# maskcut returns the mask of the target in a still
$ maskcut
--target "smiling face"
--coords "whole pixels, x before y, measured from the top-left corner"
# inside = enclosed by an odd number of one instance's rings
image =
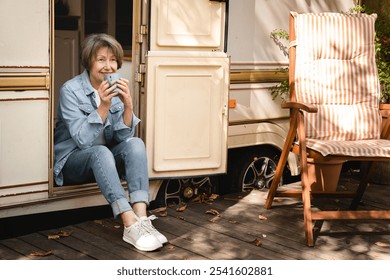
[[[116,72],[118,68],[118,64],[117,59],[112,50],[108,47],[103,47],[98,49],[94,58],[93,58],[91,67],[89,72],[89,76],[91,84],[95,89],[99,89],[98,88],[104,79],[104,75]]]

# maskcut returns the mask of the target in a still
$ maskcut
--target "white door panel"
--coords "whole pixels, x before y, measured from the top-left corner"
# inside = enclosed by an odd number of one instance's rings
[[[21,185],[30,183],[43,182],[47,181],[48,167],[48,139],[47,135],[48,129],[48,101],[47,93],[43,92],[36,92],[36,95],[42,100],[22,100],[14,99],[11,101],[0,101],[0,186]],[[11,191],[15,192],[15,188]]]
[[[45,0],[35,1],[27,1],[1,0],[0,13],[0,35],[0,48],[1,58],[0,67],[4,66],[13,67],[34,66],[32,67],[42,66],[49,67],[49,33],[50,29],[49,24],[49,1]]]
[[[147,67],[148,71],[147,119],[146,144],[148,152],[149,168],[149,176],[154,177],[160,177],[168,175],[180,176],[219,173],[225,172],[226,164],[227,134],[227,110],[229,78],[229,60],[223,52],[221,57],[208,58],[204,57],[157,57],[149,56]]]
[[[210,50],[214,49],[223,50],[225,19],[225,3],[216,2],[205,0],[155,0],[151,2],[151,50],[160,50],[176,48],[187,48],[193,50],[201,49],[206,50]]]

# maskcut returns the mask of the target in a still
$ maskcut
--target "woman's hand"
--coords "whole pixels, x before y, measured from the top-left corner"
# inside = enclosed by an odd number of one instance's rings
[[[124,105],[123,121],[127,126],[131,127],[132,123],[133,113],[133,104],[129,86],[129,80],[125,79],[126,78],[122,78],[116,82],[116,84],[110,87],[108,81],[103,81],[100,86],[98,90],[101,99],[101,103],[98,109],[98,112],[104,122],[107,117],[109,109],[111,105],[111,100],[114,96],[118,96],[121,100]],[[114,89],[118,89],[117,91],[113,92]]]

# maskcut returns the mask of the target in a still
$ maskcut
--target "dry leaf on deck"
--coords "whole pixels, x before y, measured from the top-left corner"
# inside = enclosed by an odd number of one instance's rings
[[[175,246],[169,243],[170,244],[168,244],[163,247],[169,250],[172,250],[176,248]]]
[[[44,257],[51,255],[52,255],[52,251],[43,252],[39,252],[35,251],[30,253],[31,256]]]
[[[188,207],[188,205],[187,204],[183,204],[183,205],[177,208],[176,209],[177,212],[181,212],[185,211]]]
[[[55,235],[48,235],[48,239],[51,240],[59,239],[61,237],[57,234],[53,234]]]
[[[262,245],[262,241],[258,239],[255,239],[255,240],[251,242],[253,244],[258,247],[260,247]]]
[[[264,215],[260,215],[257,217],[261,220],[267,220],[267,217],[263,216]]]
[[[73,233],[70,231],[61,231],[56,234],[59,235],[61,237],[67,237],[71,235]]]
[[[158,213],[167,211],[167,207],[161,207],[148,211],[151,213]]]
[[[102,225],[103,224],[102,220],[94,220],[94,223]]]
[[[181,216],[177,216],[176,218],[181,220],[185,220],[185,218]]]
[[[382,247],[390,247],[390,244],[388,243],[380,242],[376,242],[375,245]]]
[[[214,200],[218,198],[220,196],[217,194],[211,194],[209,198],[210,200]]]
[[[197,196],[192,199],[191,198],[191,202],[195,202],[193,203],[198,202],[202,202],[204,199],[204,195],[199,195]]]
[[[239,223],[235,220],[229,220],[228,222],[232,224],[236,224]]]
[[[50,235],[48,235],[48,239],[51,240],[59,239],[61,237],[67,237],[71,235],[73,233],[70,231],[60,231],[56,234]]]
[[[167,211],[163,211],[165,212],[160,212],[157,214],[161,217],[166,217],[168,215]]]
[[[220,217],[221,216],[216,216],[211,219],[207,221],[214,223],[220,218]]]
[[[218,211],[214,209],[209,209],[211,210],[208,210],[204,213],[209,214],[210,214],[220,217],[221,215]]]

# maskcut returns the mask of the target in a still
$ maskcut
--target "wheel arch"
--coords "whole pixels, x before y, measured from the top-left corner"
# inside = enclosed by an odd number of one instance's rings
[[[288,126],[285,121],[279,121],[279,123],[270,123],[270,122],[250,124],[237,125],[229,127],[228,146],[229,151],[232,149],[246,149],[251,147],[255,148],[264,147],[269,147],[276,150],[281,153],[285,142],[285,138],[287,134]],[[292,176],[297,176],[300,172],[300,168],[298,156],[290,152],[288,158],[288,165]]]

